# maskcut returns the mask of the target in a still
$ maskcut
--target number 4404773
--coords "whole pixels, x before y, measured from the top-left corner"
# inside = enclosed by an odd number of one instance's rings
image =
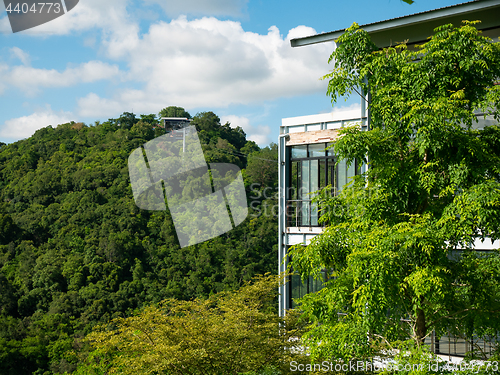
[[[26,3],[22,3],[16,2],[18,3],[8,3],[6,10],[9,13],[15,12],[16,13],[43,13],[41,12],[49,13],[53,12],[54,13],[61,13],[61,3],[33,3],[30,7],[30,4]]]

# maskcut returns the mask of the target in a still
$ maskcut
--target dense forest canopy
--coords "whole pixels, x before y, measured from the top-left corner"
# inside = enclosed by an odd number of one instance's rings
[[[169,298],[187,300],[237,288],[255,275],[277,271],[277,219],[271,215],[262,215],[261,206],[275,204],[271,201],[249,202],[249,215],[243,223],[228,233],[200,244],[180,249],[169,211],[144,211],[134,204],[126,161],[133,150],[165,132],[159,125],[159,117],[191,117],[182,107],[166,107],[158,114],[141,115],[125,112],[120,117],[90,126],[74,122],[40,129],[30,138],[6,145],[0,144],[0,374],[46,374],[70,372],[76,368],[82,338],[96,325],[117,317],[127,317],[136,309]],[[204,112],[192,117],[192,124],[197,128],[207,162],[233,163],[242,168],[248,198],[255,200],[261,194],[250,194],[250,188],[277,187],[277,148],[275,144],[261,150],[254,142],[246,140],[246,135],[241,128],[220,123],[219,117],[211,112]]]

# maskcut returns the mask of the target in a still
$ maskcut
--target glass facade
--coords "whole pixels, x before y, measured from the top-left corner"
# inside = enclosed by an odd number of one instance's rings
[[[319,213],[317,205],[312,202],[315,192],[330,185],[332,194],[337,194],[359,170],[356,162],[348,166],[345,160],[338,162],[330,143],[317,143],[313,144],[292,146],[287,147],[289,177],[287,185],[287,227],[318,226]],[[323,288],[328,276],[326,270],[322,270],[320,279],[315,279],[311,276],[302,282],[300,275],[292,275],[287,285],[288,289],[288,306],[293,308],[298,305],[293,301],[307,294],[316,292]]]
[[[296,227],[305,226],[318,226],[318,205],[311,203],[315,192],[329,185],[332,187],[332,193],[337,194],[350,180],[356,173],[358,168],[355,162],[347,167],[346,161],[342,159],[338,164],[332,148],[326,150],[332,144],[326,143],[319,143],[315,144],[292,146],[288,147],[290,168],[290,171],[287,195],[287,211],[288,226]]]
[[[327,280],[327,273],[323,270],[321,273],[321,279],[315,279],[311,276],[306,279],[307,280],[302,281],[300,275],[292,274],[287,285],[289,289],[288,297],[290,298],[289,305],[291,308],[295,308],[299,305],[293,300],[295,299],[304,297],[306,294],[311,293],[317,292],[323,288],[324,284]]]

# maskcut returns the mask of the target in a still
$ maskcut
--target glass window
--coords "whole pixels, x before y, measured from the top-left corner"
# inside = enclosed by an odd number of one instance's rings
[[[306,158],[308,157],[307,152],[307,145],[303,145],[299,146],[292,146],[291,149],[291,157],[292,159],[299,158]]]
[[[328,185],[327,173],[328,169],[328,160],[326,159],[321,159],[323,160],[319,160],[319,187],[320,189]]]
[[[337,186],[337,190],[340,192],[344,186],[351,182],[352,176],[353,178],[356,174],[356,163],[354,160],[349,167],[347,164],[346,159],[342,160],[338,163]]]
[[[286,210],[288,218],[289,226],[319,226],[318,222],[319,216],[317,204],[310,202],[314,197],[313,193],[331,184],[333,194],[337,193],[349,182],[356,172],[356,167],[355,162],[348,168],[344,159],[337,165],[334,157],[327,155],[325,148],[329,144],[321,143],[322,144],[303,145],[291,147],[291,156],[295,158],[290,161],[290,167],[289,184],[287,194],[288,201]],[[303,157],[308,155],[312,158]]]
[[[310,185],[312,176],[310,164],[311,164],[311,160],[304,160],[301,162],[302,166],[302,179],[300,183],[300,189],[298,193],[299,200],[303,200],[300,204],[300,209],[301,225],[308,226],[310,225],[310,201],[309,203],[310,196],[308,195],[311,191]]]
[[[342,160],[338,162],[337,167],[338,172],[337,173],[338,178],[337,181],[337,191],[340,192],[345,184],[347,183],[347,174],[346,161]]]
[[[317,292],[323,288],[324,284],[327,279],[327,274],[325,270],[321,270],[321,277],[318,279],[314,279],[312,276],[308,277],[303,283],[300,276],[296,274],[292,275],[289,282],[288,286],[289,290],[289,297],[291,301],[291,307],[296,309],[297,304],[294,299],[302,298],[307,294]]]
[[[327,148],[330,147],[332,147],[327,150],[327,155],[330,156],[335,156],[334,152],[333,143],[327,143]]]
[[[293,308],[297,307],[297,303],[293,300],[295,299],[302,298],[308,292],[307,287],[307,281],[306,283],[302,283],[301,277],[298,275],[292,275],[291,277],[291,281],[289,284],[290,289],[289,289],[291,301],[291,307]]]
[[[290,178],[290,185],[288,191],[288,199],[297,200],[298,198],[298,185],[300,178],[300,162],[291,162],[292,168]]]
[[[336,165],[335,160],[329,158],[328,163],[328,174],[327,178],[328,184],[330,184],[334,190],[335,195],[336,194],[337,188],[337,183],[338,177]]]
[[[325,143],[322,143],[318,144],[310,144],[309,147],[309,157],[324,157],[326,154],[325,150],[326,146],[326,144]]]
[[[310,165],[311,160],[302,160],[301,163],[302,174],[301,178],[300,185],[299,199],[306,199],[307,195],[311,190],[310,189],[310,180],[311,176]]]
[[[326,271],[322,269],[321,273],[321,277],[319,279],[315,279],[311,276],[309,279],[309,292],[312,293],[317,292],[322,289],[323,289],[325,280],[326,280]]]
[[[317,191],[320,187],[319,182],[319,160],[311,160],[310,163],[310,176],[309,193]],[[313,195],[309,195],[309,199],[312,199]]]
[[[297,195],[298,199],[312,199],[312,195],[310,193],[317,191],[320,187],[320,160],[316,159],[317,160],[302,160],[298,162],[293,162],[292,165],[296,163],[299,170],[296,176],[298,190]],[[295,179],[292,175],[292,181]],[[292,173],[294,168],[292,166]]]
[[[319,181],[319,160],[310,160],[310,176],[309,180],[310,182],[309,189],[309,193],[312,193],[316,191],[320,188]],[[310,225],[317,226],[318,224],[318,211],[317,204],[313,203],[309,201],[309,205]],[[314,196],[313,194],[309,194],[306,199],[312,200]]]

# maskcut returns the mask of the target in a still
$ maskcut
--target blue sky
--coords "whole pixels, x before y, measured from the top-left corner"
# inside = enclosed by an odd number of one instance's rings
[[[354,22],[364,24],[461,3],[453,0],[416,0],[411,6],[399,0],[318,0],[306,1],[286,0],[80,0],[79,4],[66,15],[40,26],[13,34],[9,24],[3,2],[0,3],[0,141],[8,143],[31,136],[37,129],[70,121],[83,122],[89,125],[117,117],[124,112],[143,114],[157,113],[164,107],[173,105],[183,107],[192,115],[204,111],[213,111],[224,121],[243,127],[249,138],[263,146],[277,140],[281,118],[307,115],[332,111],[330,100],[326,95],[326,82],[318,79],[329,71],[327,60],[334,46],[330,43],[296,48],[290,48],[289,39],[348,27]],[[356,105],[357,101],[350,101],[337,106]]]

